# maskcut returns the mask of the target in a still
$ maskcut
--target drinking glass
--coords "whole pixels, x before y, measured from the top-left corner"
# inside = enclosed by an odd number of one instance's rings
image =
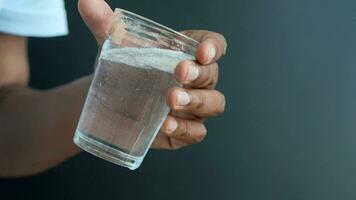
[[[198,42],[180,33],[134,13],[121,9],[115,9],[109,34],[102,46],[97,58],[95,72],[78,124],[73,142],[87,152],[111,162],[133,170],[139,167],[166,117],[169,111],[166,101],[167,91],[172,87],[182,85],[175,80],[174,71],[177,64],[184,60],[194,60]]]

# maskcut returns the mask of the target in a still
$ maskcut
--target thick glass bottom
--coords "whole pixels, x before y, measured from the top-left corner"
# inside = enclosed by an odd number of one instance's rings
[[[84,150],[96,156],[113,163],[121,166],[126,167],[132,170],[137,169],[143,161],[143,157],[137,157],[133,156],[121,151],[101,142],[94,139],[84,133],[81,132],[77,130],[74,137],[74,143]]]

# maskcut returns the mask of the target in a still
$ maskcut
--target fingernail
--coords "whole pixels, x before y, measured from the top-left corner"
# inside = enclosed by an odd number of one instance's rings
[[[180,106],[184,106],[189,104],[190,102],[190,97],[188,93],[183,91],[178,91],[177,94],[177,105]]]
[[[208,51],[208,61],[209,63],[215,58],[216,54],[216,50],[214,46],[211,46]]]
[[[191,65],[189,67],[188,73],[186,79],[186,81],[190,81],[189,82],[193,81],[197,79],[199,75],[199,68],[197,66]]]
[[[169,120],[167,127],[167,133],[170,134],[172,133],[177,129],[178,125],[177,121],[176,120],[172,118],[173,119]]]

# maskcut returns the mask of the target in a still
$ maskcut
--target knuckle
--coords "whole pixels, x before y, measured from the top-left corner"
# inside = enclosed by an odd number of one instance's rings
[[[182,120],[180,124],[179,123],[180,129],[181,130],[179,135],[182,137],[184,137],[188,135],[189,133],[189,124],[187,120]]]
[[[197,93],[196,97],[196,101],[194,106],[196,110],[200,110],[204,108],[205,104],[204,98],[202,94],[201,93]]]
[[[200,86],[203,87],[210,87],[214,85],[214,80],[212,75],[213,73],[213,71],[211,67],[205,67],[205,75],[203,79],[201,81]]]
[[[213,63],[213,64],[200,68],[202,69],[202,73],[199,80],[199,77],[197,80],[197,87],[211,89],[215,87],[217,82],[218,72],[218,65],[217,63]]]

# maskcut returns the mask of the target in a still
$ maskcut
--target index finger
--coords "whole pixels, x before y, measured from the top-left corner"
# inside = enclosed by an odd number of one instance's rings
[[[218,60],[226,53],[227,45],[226,38],[225,40],[224,36],[218,33],[209,31],[201,30],[185,30],[187,31],[182,31],[182,33],[200,42],[196,55],[198,61],[202,64],[209,64]]]
[[[85,22],[93,34],[99,45],[103,43],[109,32],[111,20],[114,15],[112,14],[114,14],[112,10],[108,4],[103,0],[79,0],[78,2],[78,6],[79,12]]]

